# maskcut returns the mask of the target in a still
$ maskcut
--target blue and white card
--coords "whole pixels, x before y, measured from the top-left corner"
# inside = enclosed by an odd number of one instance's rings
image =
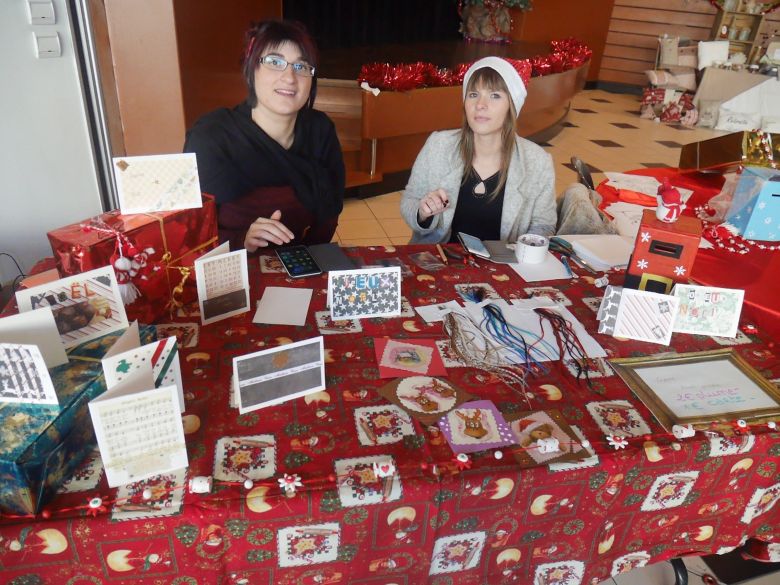
[[[401,267],[368,268],[342,271],[332,271],[328,273],[328,301],[332,321],[368,317],[392,317],[401,315]]]

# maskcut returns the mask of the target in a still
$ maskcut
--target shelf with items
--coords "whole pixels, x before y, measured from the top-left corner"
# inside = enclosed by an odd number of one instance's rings
[[[756,6],[760,6],[753,2],[735,2],[729,7],[732,9],[726,9],[717,13],[713,26],[711,36],[712,40],[729,40],[729,56],[738,53],[743,53],[748,60],[756,54],[756,47],[759,41],[759,32],[763,24],[764,16]]]

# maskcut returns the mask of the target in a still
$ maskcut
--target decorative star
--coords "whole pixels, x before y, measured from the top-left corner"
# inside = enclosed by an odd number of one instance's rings
[[[608,443],[616,450],[623,449],[628,446],[628,441],[624,437],[620,436],[612,435],[608,435],[607,438]]]
[[[649,232],[642,232],[641,237],[641,241],[644,242],[649,242],[651,238],[651,236]]]
[[[284,491],[287,496],[293,496],[298,488],[303,486],[300,476],[296,474],[290,475],[285,473],[283,477],[277,479],[281,489]]]
[[[644,259],[640,259],[637,263],[637,267],[642,270],[646,269],[649,265],[648,261]]]
[[[675,267],[674,271],[676,276],[681,276],[685,274],[686,273],[686,269],[681,265],[676,267]]]

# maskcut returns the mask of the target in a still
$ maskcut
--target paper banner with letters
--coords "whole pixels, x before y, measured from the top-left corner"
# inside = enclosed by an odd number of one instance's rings
[[[120,209],[123,214],[158,212],[203,207],[195,153],[178,153],[176,154],[124,157],[114,157],[113,167],[120,204]]]
[[[128,323],[123,302],[120,295],[114,271],[110,265],[28,289],[17,291],[16,297],[20,313],[44,307],[50,307],[53,313],[56,325],[65,348],[69,348],[84,342],[127,327]]]
[[[368,317],[384,317],[399,316],[401,312],[401,267],[388,267],[386,268],[370,268],[342,271],[332,271],[328,273],[328,302],[333,320]]]
[[[744,296],[744,290],[677,284],[673,291],[673,295],[679,299],[680,306],[673,328],[675,332],[716,336],[723,337],[736,337]]]

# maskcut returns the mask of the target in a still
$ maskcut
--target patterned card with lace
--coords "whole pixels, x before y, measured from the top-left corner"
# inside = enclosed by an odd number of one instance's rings
[[[203,207],[195,153],[126,157],[114,157],[113,166],[120,204],[120,209],[123,214],[129,214],[168,211]]]

